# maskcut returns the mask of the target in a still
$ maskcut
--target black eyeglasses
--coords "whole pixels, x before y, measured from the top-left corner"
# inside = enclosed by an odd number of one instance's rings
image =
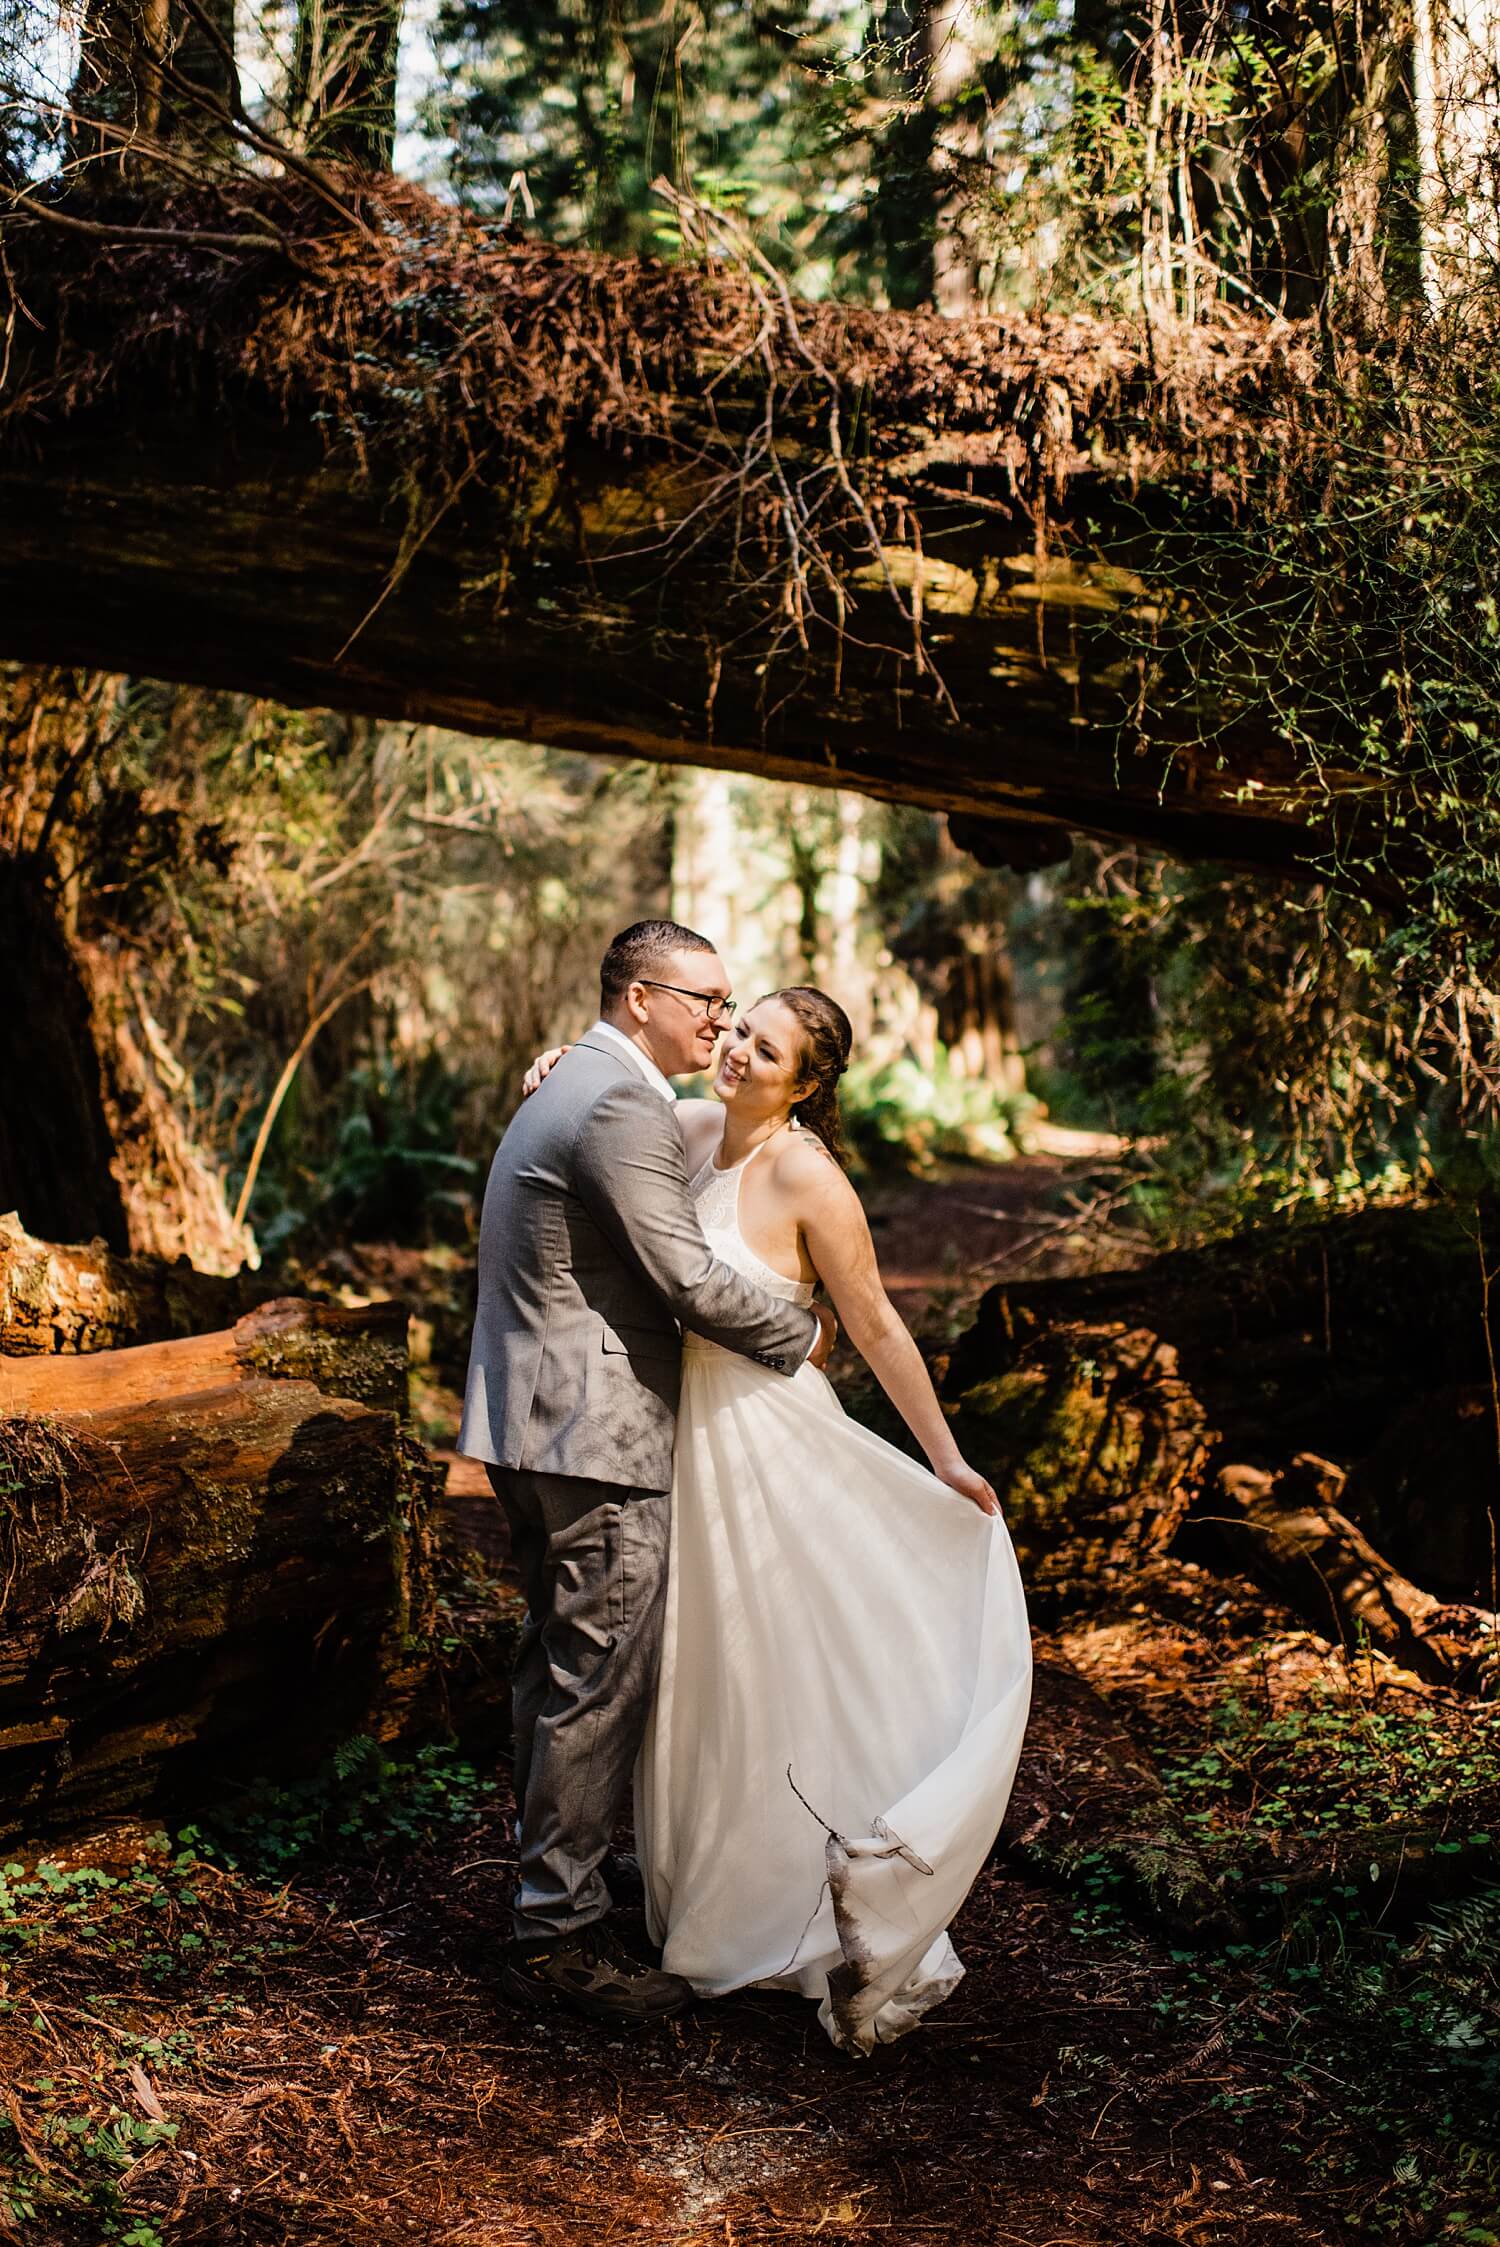
[[[704,1008],[708,1019],[712,1024],[728,1020],[735,1014],[737,1003],[734,998],[700,992],[645,978],[637,978],[648,987],[663,989],[699,1002]]]

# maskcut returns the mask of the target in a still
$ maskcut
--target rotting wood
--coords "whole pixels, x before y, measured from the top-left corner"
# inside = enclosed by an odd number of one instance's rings
[[[101,1241],[67,1245],[36,1239],[12,1212],[0,1216],[0,1357],[89,1352],[156,1342],[224,1327],[279,1292],[274,1283],[248,1270],[227,1278],[198,1272],[183,1258],[174,1263],[117,1255]]]
[[[396,1301],[349,1308],[279,1297],[246,1314],[227,1330],[79,1356],[0,1358],[0,1416],[99,1413],[130,1405],[156,1403],[256,1377],[278,1377],[309,1381],[322,1392],[406,1415],[408,1399],[407,1309]]]
[[[347,1734],[392,1722],[390,1686],[411,1698],[410,1647],[431,1629],[432,1563],[429,1518],[442,1479],[391,1411],[324,1394],[309,1381],[256,1376],[155,1402],[0,1421],[6,1499],[0,1517],[0,1825],[11,1832],[74,1823],[263,1770],[305,1767]]]
[[[1216,1496],[1222,1508],[1212,1516],[1232,1555],[1303,1613],[1324,1635],[1354,1651],[1363,1639],[1430,1682],[1488,1691],[1500,1682],[1500,1616],[1479,1607],[1440,1601],[1395,1570],[1337,1506],[1345,1480],[1343,1469],[1311,1453],[1300,1453],[1277,1475],[1239,1464],[1223,1467],[1216,1478]]]

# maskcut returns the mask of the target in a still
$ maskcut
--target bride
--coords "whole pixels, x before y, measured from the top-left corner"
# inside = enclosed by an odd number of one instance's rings
[[[961,1458],[917,1348],[882,1289],[867,1218],[844,1173],[836,1085],[848,1062],[852,1031],[843,1010],[822,991],[798,986],[763,997],[728,1034],[713,1085],[718,1102],[678,1102],[693,1197],[713,1252],[776,1296],[808,1303],[821,1280],[843,1325],[927,1456],[931,1472],[847,1417],[824,1374],[805,1364],[790,1381],[687,1333],[675,1444],[669,1585],[659,1689],[636,1773],[635,1827],[650,1928],[665,1967],[707,1997],[750,1986],[804,1993],[835,2044],[857,2054],[899,2037],[953,1990],[964,1972],[946,1931],[992,1847],[1011,1788],[1028,1711],[1031,1663],[1024,1601],[1014,1555],[990,1485]],[[564,1048],[532,1065],[530,1091]]]

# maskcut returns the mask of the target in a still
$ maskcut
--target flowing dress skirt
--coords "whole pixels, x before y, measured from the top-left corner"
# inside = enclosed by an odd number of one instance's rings
[[[1016,1768],[1029,1705],[1031,1657],[1023,1594],[1008,1532],[891,1445],[847,1418],[824,1374],[806,1365],[790,1380],[689,1336],[676,1444],[670,1580],[659,1693],[636,1774],[636,1829],[653,1937],[664,1945],[664,1965],[710,1996],[750,1985],[796,1990],[815,2000],[833,2042],[854,2053],[902,2035],[954,1988],[963,1971],[946,1930],[994,1844]]]

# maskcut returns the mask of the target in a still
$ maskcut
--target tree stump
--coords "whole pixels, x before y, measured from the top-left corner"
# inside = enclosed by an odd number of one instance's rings
[[[93,1352],[189,1336],[225,1326],[255,1305],[276,1296],[275,1284],[246,1271],[227,1279],[198,1272],[183,1258],[175,1264],[115,1254],[103,1241],[68,1246],[33,1238],[13,1212],[0,1216],[0,1356]]]

